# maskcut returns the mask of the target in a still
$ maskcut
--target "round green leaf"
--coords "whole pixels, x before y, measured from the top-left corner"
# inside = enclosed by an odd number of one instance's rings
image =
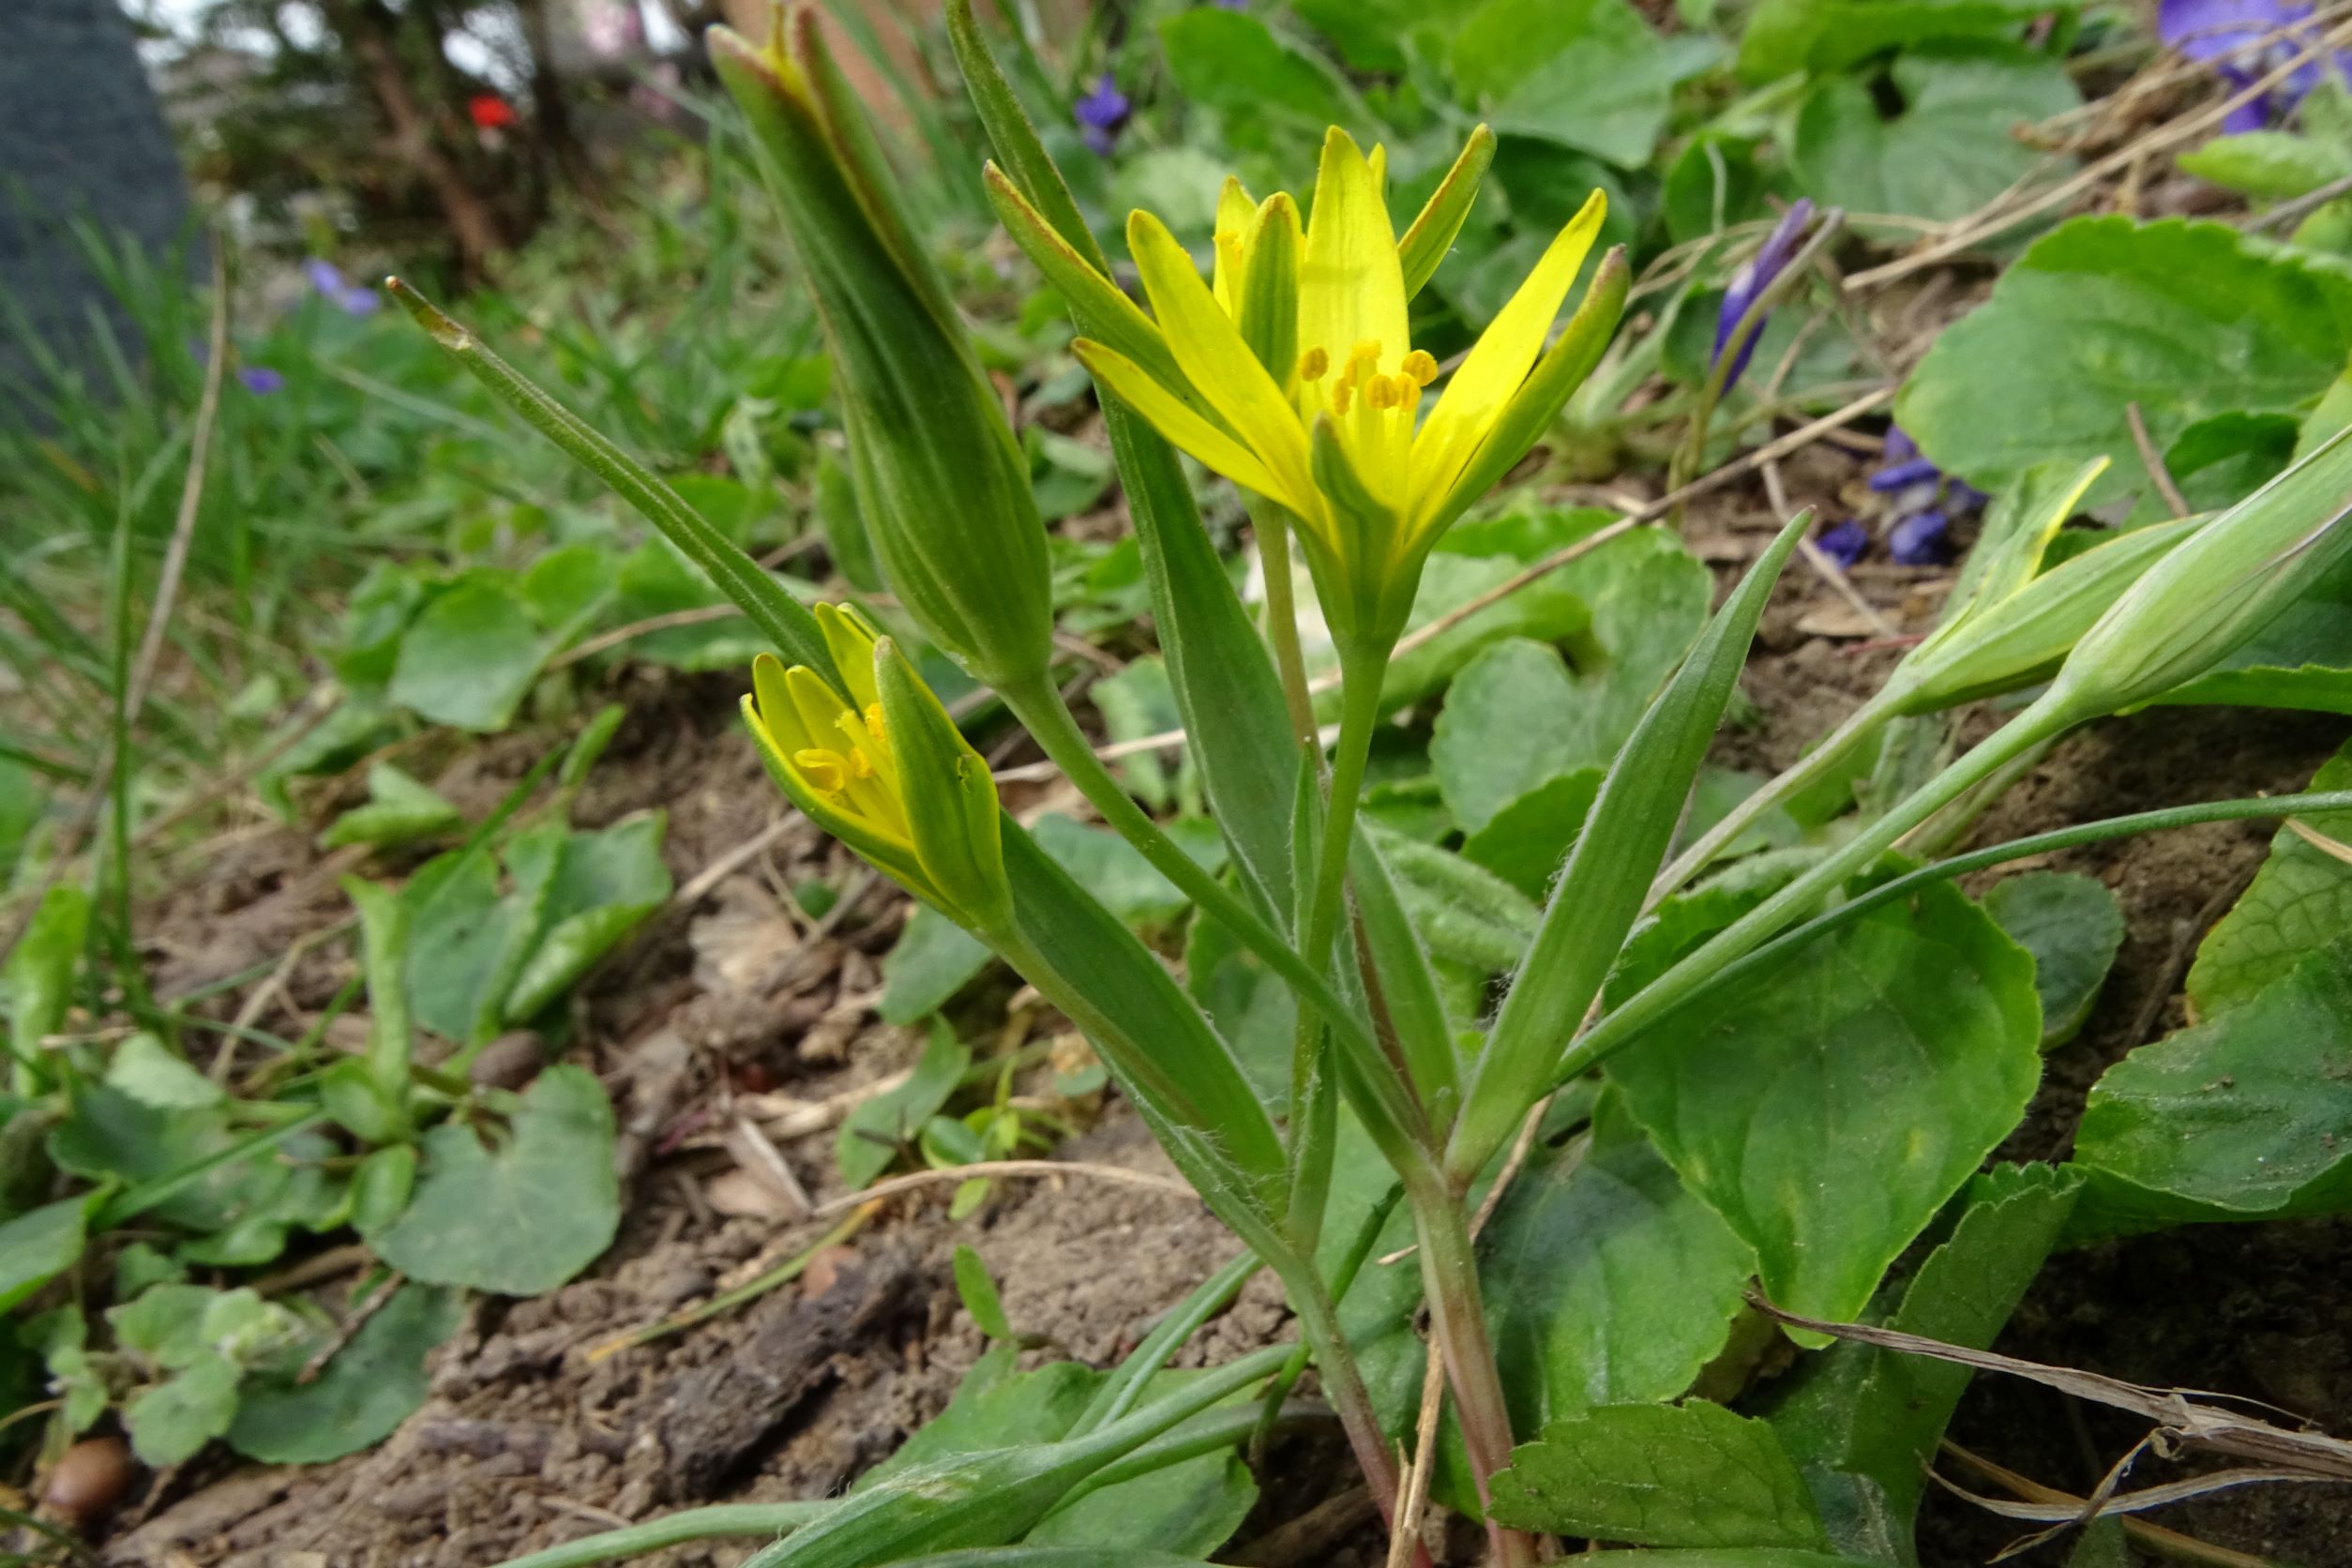
[[[383,1260],[416,1280],[517,1295],[536,1295],[565,1283],[601,1254],[618,1228],[619,1196],[613,1167],[614,1121],[605,1093],[586,1069],[563,1063],[545,1070],[524,1093],[508,1135],[490,1148],[469,1127],[445,1123],[427,1134],[423,1147],[424,1168],[407,1209],[369,1239]]]
[[[1983,911],[1940,883],[1832,931],[1786,962],[1715,989],[1632,1045],[1606,1071],[1681,1178],[1757,1251],[1763,1286],[1775,1302],[1806,1315],[1847,1319],[1868,1302],[1882,1274],[2019,1120],[2039,1080],[2041,1025],[2031,960]]]

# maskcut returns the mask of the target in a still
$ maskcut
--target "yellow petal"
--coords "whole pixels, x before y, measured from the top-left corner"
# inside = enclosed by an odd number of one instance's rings
[[[849,686],[853,705],[861,710],[879,701],[873,668],[875,638],[843,608],[821,602],[813,611],[837,667]]]
[[[1334,127],[1327,135],[1306,232],[1301,273],[1298,340],[1303,352],[1322,346],[1339,365],[1357,343],[1371,341],[1380,344],[1380,370],[1394,373],[1409,349],[1406,295],[1395,234],[1380,189],[1380,173],[1345,133]]]
[[[1304,431],[1283,391],[1245,343],[1235,322],[1217,304],[1185,252],[1158,219],[1140,210],[1130,217],[1129,246],[1160,327],[1187,379],[1284,489],[1274,495],[1311,493]]]
[[[1596,189],[1576,216],[1560,231],[1523,283],[1490,324],[1449,382],[1414,442],[1411,480],[1417,498],[1415,521],[1451,489],[1541,354],[1548,331],[1606,217],[1606,198]]]
[[[785,669],[775,656],[763,652],[755,658],[753,669],[756,713],[761,725],[776,752],[785,757],[815,744],[811,733],[802,720],[787,688]]]
[[[1246,269],[1248,242],[1258,208],[1238,178],[1229,174],[1221,188],[1215,218],[1213,294],[1229,315],[1238,314],[1235,292]]]
[[[1074,352],[1098,382],[1149,422],[1162,436],[1218,474],[1249,490],[1298,509],[1292,491],[1283,485],[1256,455],[1231,436],[1220,430],[1173,397],[1141,368],[1103,344],[1081,339],[1074,343]]]

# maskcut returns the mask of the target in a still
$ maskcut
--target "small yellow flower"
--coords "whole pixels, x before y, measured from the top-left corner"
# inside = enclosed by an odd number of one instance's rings
[[[1258,204],[1229,179],[1219,203],[1214,278],[1207,284],[1162,221],[1145,211],[1131,215],[1127,235],[1153,316],[1126,321],[1121,345],[1080,339],[1077,354],[1103,384],[1203,464],[1294,514],[1335,629],[1377,640],[1401,627],[1423,561],[1438,535],[1531,446],[1604,346],[1623,299],[1621,263],[1604,266],[1573,328],[1548,354],[1545,339],[1604,220],[1606,202],[1598,190],[1559,234],[1441,389],[1437,360],[1409,339],[1407,255],[1427,251],[1410,232],[1401,249],[1384,199],[1385,152],[1376,145],[1369,157],[1335,127],[1325,141],[1312,209],[1302,232],[1296,204],[1285,193]]]
[[[906,888],[968,927],[986,928],[1002,920],[1010,907],[1003,866],[997,794],[989,770],[901,656],[852,609],[819,604],[814,613],[850,691],[845,694],[807,666],[786,667],[765,654],[754,661],[754,692],[744,699],[744,712],[773,776],[806,814]]]

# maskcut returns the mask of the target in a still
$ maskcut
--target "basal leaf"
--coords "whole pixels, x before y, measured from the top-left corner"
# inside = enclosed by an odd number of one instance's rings
[[[1466,832],[1476,834],[1504,807],[1549,780],[1592,760],[1579,754],[1583,729],[1576,713],[1576,694],[1564,662],[1556,649],[1519,637],[1491,643],[1463,668],[1450,686],[1430,744],[1430,759],[1448,808]]]
[[[461,826],[463,819],[456,807],[433,791],[389,763],[379,763],[369,772],[369,802],[343,812],[320,837],[320,846],[328,850],[359,843],[374,848],[398,847]]]
[[[2083,1216],[2088,1229],[2334,1213],[2352,1199],[2352,937],[2342,932],[2254,996],[2208,1021],[2131,1052],[2094,1085],[2076,1137],[2075,1158],[2094,1178]]]
[[[1481,1275],[1498,1359],[1517,1428],[1531,1432],[1591,1406],[1678,1398],[1723,1347],[1755,1266],[1754,1253],[1707,1206],[1684,1189],[1679,1176],[1619,1113],[1594,1131],[1591,1148],[1580,1156],[1545,1150],[1522,1171],[1482,1238]]]
[[[504,730],[534,680],[549,649],[520,596],[498,575],[476,572],[435,598],[403,633],[389,688],[389,699],[434,723],[482,732]]]
[[[2269,856],[2232,909],[2202,941],[2187,979],[2188,992],[2200,1017],[2209,1019],[2247,1003],[2343,931],[2352,928],[2352,867],[2285,827],[2274,837]],[[2352,788],[2352,746],[2348,746],[2318,770],[2310,786],[2314,792]],[[2352,811],[2314,816],[2306,825],[2339,843],[2352,838]]]
[[[537,1295],[565,1282],[601,1254],[617,1229],[620,1199],[613,1166],[614,1122],[610,1103],[595,1077],[577,1065],[559,1064],[544,1070],[524,1093],[509,1131],[493,1149],[472,1128],[448,1123],[432,1128],[423,1139],[423,1168],[410,1203],[392,1223],[367,1238],[382,1259],[415,1280],[517,1295]]]
[[[2017,140],[2013,130],[2074,107],[2081,101],[2064,67],[2052,59],[2018,53],[1920,53],[1900,54],[1887,68],[1882,83],[1856,74],[1822,78],[1800,111],[1791,158],[1800,187],[1819,202],[1859,214],[1889,214],[1948,220],[1968,214],[2045,162],[2047,155]],[[1885,113],[1882,98],[1900,103],[1898,113]]]
[[[1818,1548],[1829,1545],[1802,1479],[1772,1426],[1699,1399],[1681,1405],[1622,1404],[1600,1406],[1546,1425],[1538,1440],[1514,1449],[1511,1468],[1492,1479],[1493,1516],[1515,1527],[1653,1545]]]
[[[86,1245],[88,1217],[99,1199],[97,1194],[86,1194],[52,1202],[11,1218],[0,1226],[0,1311],[13,1306],[78,1261]]]
[[[1591,765],[1553,776],[1501,807],[1461,846],[1463,857],[1495,873],[1532,899],[1542,901],[1585,822],[1603,778],[1603,769]]]
[[[919,905],[912,912],[896,945],[882,960],[883,991],[877,1012],[885,1022],[902,1026],[918,1021],[946,1003],[986,967],[991,956],[985,944],[934,909]]]
[[[1907,1544],[1926,1482],[1925,1470],[1971,1374],[1965,1366],[1842,1341],[1806,1359],[1769,1416],[1815,1489],[1837,1545],[1864,1557],[1887,1540]],[[1950,1237],[1926,1257],[1908,1282],[1887,1327],[1969,1348],[1988,1349],[2014,1309],[2061,1232],[2082,1184],[2076,1174],[2044,1166],[1999,1167],[1973,1182],[1968,1205]],[[1867,1500],[1865,1518],[1852,1517],[1857,1500]]]
[[[1780,965],[1731,981],[1677,1014],[1611,1061],[1606,1072],[1670,1163],[1758,1254],[1762,1282],[1774,1301],[1796,1311],[1832,1319],[1850,1318],[1868,1301],[1881,1274],[2017,1122],[2039,1081],[2041,1026],[2030,959],[1981,910],[1941,883],[1907,904],[1889,905],[1826,935]]]
[[[2032,955],[2035,962],[2035,987],[2041,1001],[2045,1049],[2073,1038],[2089,1016],[2125,934],[2121,907],[2113,892],[2097,880],[2079,874],[2035,870],[2003,880],[1985,895],[1984,909],[2012,939]]]
[[[901,1084],[860,1102],[846,1114],[836,1138],[836,1160],[845,1186],[855,1191],[870,1184],[945,1105],[971,1064],[971,1048],[959,1043],[944,1020],[933,1018],[923,1054]]]
[[[208,1441],[226,1433],[235,1415],[240,1368],[226,1357],[209,1350],[181,1371],[130,1397],[122,1412],[134,1452],[144,1464],[158,1468],[180,1464],[194,1456]]]
[[[1216,8],[1198,8],[1172,14],[1159,28],[1169,72],[1188,99],[1232,113],[1246,122],[1263,118],[1288,119],[1308,131],[1334,124],[1364,128],[1344,79],[1314,53],[1279,35],[1257,15]]]
[[[1763,0],[1748,16],[1737,64],[1743,79],[1760,83],[1807,69],[1823,76],[1893,48],[1939,41],[2012,39],[2031,18],[2047,12],[2036,0]]]
[[[458,1291],[408,1283],[374,1312],[310,1383],[284,1374],[249,1376],[241,1389],[235,1419],[226,1434],[231,1444],[248,1457],[273,1464],[325,1462],[366,1448],[388,1436],[423,1403],[430,1388],[425,1358],[457,1328],[464,1299]]]
[[[1455,37],[1452,63],[1457,90],[1479,106],[1499,132],[1544,138],[1630,168],[1644,164],[1665,128],[1674,84],[1715,62],[1721,48],[1712,38],[1692,33],[1662,38],[1625,0],[1491,0],[1463,23]]]
[[[2296,413],[2340,376],[2352,338],[2352,276],[2304,263],[2218,223],[2168,220],[2142,225],[2118,217],[2073,219],[2041,240],[2001,276],[1989,301],[1941,334],[1897,400],[1897,420],[1939,467],[1994,491],[2040,460],[2080,462],[2135,450],[2125,410],[2135,401],[2158,447],[2166,448],[2189,426],[2221,413]],[[2087,507],[2111,502],[2148,484],[2139,465],[2118,460],[2085,499]],[[2020,377],[2015,367],[2030,363],[2036,373]]]

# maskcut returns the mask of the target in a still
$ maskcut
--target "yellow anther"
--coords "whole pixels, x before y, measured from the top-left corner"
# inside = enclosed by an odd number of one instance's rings
[[[1368,406],[1375,411],[1385,411],[1398,406],[1397,390],[1393,378],[1373,376],[1364,391]]]
[[[878,701],[867,706],[864,716],[867,731],[876,742],[887,745],[888,739],[883,709]]]
[[[846,758],[852,775],[858,779],[869,779],[876,776],[876,769],[870,758],[863,749],[853,747]]]
[[[1330,364],[1330,355],[1325,348],[1319,346],[1310,349],[1302,355],[1298,367],[1298,376],[1302,381],[1311,383],[1319,380],[1328,372]]]
[[[1402,371],[1419,387],[1427,387],[1437,379],[1439,369],[1437,362],[1427,351],[1416,349],[1408,354],[1402,363]]]
[[[1353,399],[1354,384],[1352,378],[1342,378],[1334,384],[1330,394],[1331,412],[1336,416],[1345,416],[1349,412]]]
[[[792,760],[809,786],[820,793],[827,796],[838,794],[847,785],[849,765],[846,759],[835,752],[817,748],[798,750]]]
[[[1402,409],[1411,409],[1417,407],[1423,384],[1408,373],[1400,373],[1391,379],[1396,394],[1395,406]]]

